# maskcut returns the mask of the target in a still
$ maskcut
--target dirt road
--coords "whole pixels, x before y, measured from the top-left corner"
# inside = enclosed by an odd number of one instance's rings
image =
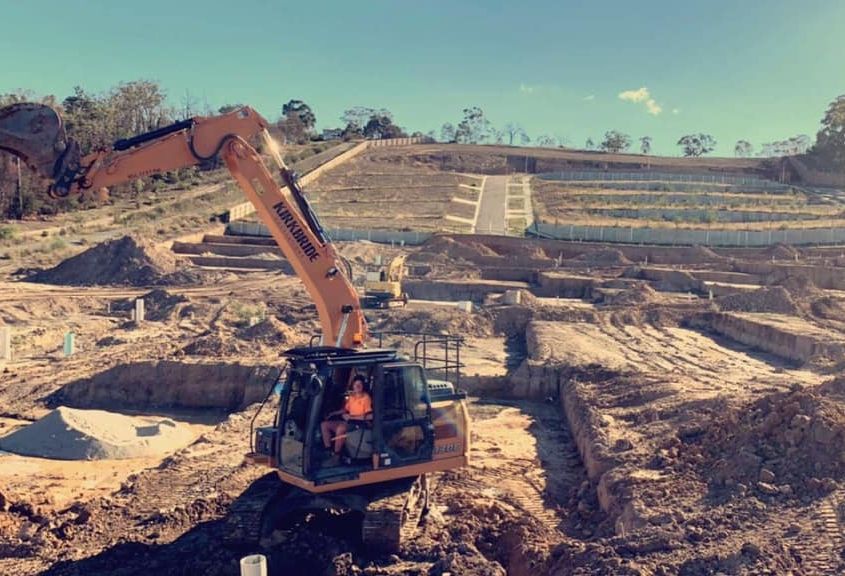
[[[488,176],[486,180],[481,195],[481,203],[475,228],[476,233],[491,234],[504,234],[506,230],[507,184],[509,176]]]

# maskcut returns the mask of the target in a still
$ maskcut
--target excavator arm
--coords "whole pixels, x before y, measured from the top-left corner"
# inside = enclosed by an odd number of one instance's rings
[[[269,135],[267,121],[251,108],[245,107],[227,114],[213,117],[196,117],[129,139],[116,142],[111,150],[103,150],[81,157],[78,145],[66,136],[59,114],[50,107],[34,104],[18,104],[0,110],[0,148],[22,158],[34,171],[51,182],[49,194],[54,197],[65,197],[115,185],[155,174],[201,164],[220,155],[233,176],[314,300],[322,327],[325,344],[350,348],[362,346],[366,335],[366,325],[357,292],[345,272],[341,259],[320,225],[293,173],[284,163],[276,143]],[[276,163],[284,186],[278,184],[249,140],[260,135]]]

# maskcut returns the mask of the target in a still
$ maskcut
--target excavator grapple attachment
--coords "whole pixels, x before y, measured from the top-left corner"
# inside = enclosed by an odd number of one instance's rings
[[[60,160],[64,157],[68,147],[68,140],[59,114],[50,106],[33,103],[18,103],[0,109],[0,149],[21,158],[32,170],[45,179],[53,179]]]

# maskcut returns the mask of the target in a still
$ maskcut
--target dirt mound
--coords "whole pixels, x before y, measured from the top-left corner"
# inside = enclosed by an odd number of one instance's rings
[[[357,241],[355,242],[337,242],[337,249],[341,256],[350,261],[356,263],[370,265],[374,264],[377,258],[380,257],[383,264],[389,263],[402,250],[384,245],[366,241]]]
[[[752,292],[734,293],[717,299],[717,303],[723,311],[750,312],[761,313],[765,312],[795,315],[799,314],[799,308],[787,290],[780,286],[761,288]]]
[[[699,245],[681,248],[678,251],[682,261],[686,263],[703,263],[722,260],[726,259],[707,247]]]
[[[705,284],[686,270],[678,270],[672,269],[660,270],[647,268],[643,268],[638,266],[630,266],[623,271],[621,278],[630,279],[640,279],[650,281],[655,289],[662,292],[702,292]]]
[[[260,322],[252,326],[243,328],[236,332],[236,337],[242,340],[256,342],[267,345],[276,346],[292,346],[296,339],[297,333],[293,328],[271,316]]]
[[[511,243],[498,247],[501,255],[510,259],[543,260],[549,260],[549,257],[541,245],[534,241],[526,240]]]
[[[790,496],[804,490],[813,492],[835,488],[835,483],[845,480],[845,461],[842,457],[842,446],[845,436],[845,379],[837,379],[813,389],[796,389],[789,392],[771,394],[746,406],[727,411],[713,426],[709,426],[700,444],[709,451],[710,461],[714,468],[714,482],[732,485],[741,482],[765,494]]]
[[[443,255],[451,259],[457,259],[475,262],[480,259],[500,256],[497,252],[483,244],[469,240],[465,241],[457,241],[450,237],[436,236],[426,242],[419,251],[415,254],[416,258],[423,257],[427,255]]]
[[[845,318],[845,306],[841,300],[828,296],[815,299],[811,302],[810,309],[812,314],[819,318],[841,321]]]
[[[761,251],[761,255],[767,259],[772,260],[794,260],[800,253],[798,250],[790,246],[778,243]]]
[[[477,313],[467,313],[454,308],[443,308],[423,311],[413,310],[396,310],[389,313],[379,322],[374,323],[373,331],[445,334],[464,336],[486,337],[493,334],[493,322],[488,316]]]
[[[184,295],[172,294],[163,289],[155,289],[139,297],[144,300],[144,316],[146,320],[153,321],[166,321],[173,317],[178,305],[188,301]],[[134,309],[135,305],[135,299],[126,299],[115,302],[112,306],[112,311],[123,311],[128,312]]]
[[[199,274],[193,274],[185,270],[180,270],[176,257],[169,251],[160,249],[147,241],[125,236],[118,239],[106,241],[62,262],[54,268],[38,272],[28,278],[32,281],[60,285],[114,285],[145,286],[183,283],[197,283]]]
[[[190,356],[210,356],[215,357],[238,356],[244,351],[242,345],[233,337],[218,331],[216,332],[210,332],[197,338],[182,349],[183,353]]]
[[[647,284],[643,283],[634,287],[623,290],[610,298],[606,303],[615,306],[632,306],[646,304],[654,301],[659,298],[657,292]]]
[[[190,440],[191,435],[170,419],[133,417],[97,410],[78,410],[65,407],[59,407],[34,423],[16,431],[0,440],[0,449],[19,454],[60,460],[88,460],[132,458],[163,454],[179,448]]]
[[[818,297],[822,295],[823,291],[816,286],[811,279],[806,276],[790,275],[769,278],[768,284],[782,287],[788,291],[792,297],[803,300],[809,298]]]
[[[573,259],[573,261],[580,262],[593,266],[626,266],[632,264],[621,251],[613,249],[604,249],[583,254]]]

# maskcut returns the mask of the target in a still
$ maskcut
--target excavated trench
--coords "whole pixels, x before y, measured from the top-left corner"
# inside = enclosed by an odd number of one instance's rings
[[[251,404],[262,401],[280,374],[280,367],[267,365],[250,365],[226,362],[186,362],[164,360],[137,362],[119,365],[86,378],[71,382],[50,396],[47,403],[52,407],[62,405],[77,408],[91,408],[109,410],[209,409],[230,412],[242,410]]]

